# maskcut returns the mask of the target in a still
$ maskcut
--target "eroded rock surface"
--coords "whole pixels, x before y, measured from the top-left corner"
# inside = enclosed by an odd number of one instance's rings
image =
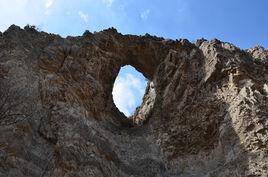
[[[94,34],[87,31],[83,36],[62,38],[60,36],[37,31],[28,27],[21,29],[14,25],[0,35],[0,177],[99,177],[224,177],[257,176],[266,177],[268,172],[268,53],[262,46],[247,50],[242,50],[230,44],[216,40],[209,41],[202,39],[193,44],[186,40],[168,40],[148,35],[143,36],[123,35],[111,28]],[[115,106],[112,99],[112,87],[120,68],[125,65],[132,65],[150,80],[142,104],[131,119],[127,119]]]

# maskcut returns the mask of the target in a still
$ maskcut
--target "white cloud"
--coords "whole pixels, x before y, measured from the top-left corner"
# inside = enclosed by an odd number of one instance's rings
[[[87,23],[88,21],[88,14],[85,13],[81,11],[78,11],[78,14],[83,21]]]
[[[45,8],[49,8],[53,5],[54,1],[55,0],[45,0]]]
[[[114,84],[113,92],[112,92],[115,105],[117,106],[119,110],[123,112],[126,116],[130,116],[133,111],[136,107],[138,99],[138,97],[142,97],[144,94],[146,83],[143,83],[142,80],[136,77],[132,74],[128,73],[124,75],[119,77],[118,76]]]
[[[45,1],[44,5],[45,9],[45,15],[49,15],[50,14],[50,10],[52,6],[53,5],[55,0],[43,0]]]
[[[114,1],[115,0],[102,0],[102,4],[103,2],[107,7],[111,7]]]
[[[44,0],[40,1],[32,0],[0,0],[0,22],[1,20],[0,27],[0,31],[3,31],[7,29],[11,24],[15,24],[20,26],[23,27],[27,24],[39,26],[42,22],[42,20],[45,14],[45,7]]]
[[[150,9],[148,9],[144,11],[140,14],[140,18],[143,20],[147,20],[148,17],[150,13]]]

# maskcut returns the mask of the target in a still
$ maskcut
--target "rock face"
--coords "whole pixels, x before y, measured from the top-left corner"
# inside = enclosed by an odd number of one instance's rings
[[[37,31],[29,27],[22,29],[14,25],[0,35],[0,177],[196,177],[233,177],[254,176],[267,177],[268,173],[268,51],[261,47],[247,50],[242,50],[230,44],[216,40],[199,40],[194,44],[186,40],[168,40],[148,35],[143,36],[123,35],[111,28],[94,34],[87,32],[82,36],[62,38],[60,36]],[[128,119],[117,109],[112,100],[112,90],[114,81],[121,67],[128,64],[132,65],[150,81],[143,102],[132,118]]]

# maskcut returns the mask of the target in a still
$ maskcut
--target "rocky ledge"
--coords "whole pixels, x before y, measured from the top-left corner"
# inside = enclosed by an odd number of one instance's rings
[[[231,44],[217,40],[208,41],[204,39],[192,43],[185,39],[169,40],[149,35],[141,36],[119,34],[114,28],[94,33],[87,31],[81,36],[63,38],[57,35],[40,32],[29,26],[22,29],[13,24],[8,30],[0,34],[0,177],[244,177],[267,177],[268,167],[268,51],[261,47],[245,50],[240,49]],[[131,118],[126,118],[114,105],[111,93],[115,79],[120,69],[123,65],[132,65],[148,79],[149,83],[142,104]]]

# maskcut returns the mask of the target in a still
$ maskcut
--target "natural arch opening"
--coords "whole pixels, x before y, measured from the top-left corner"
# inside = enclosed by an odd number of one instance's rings
[[[113,94],[113,100],[116,106],[126,117],[130,118],[135,114],[136,110],[141,104],[142,103],[146,88],[148,84],[148,79],[145,78],[143,74],[138,71],[133,67],[131,65],[122,66],[115,80],[113,87],[112,96]]]

